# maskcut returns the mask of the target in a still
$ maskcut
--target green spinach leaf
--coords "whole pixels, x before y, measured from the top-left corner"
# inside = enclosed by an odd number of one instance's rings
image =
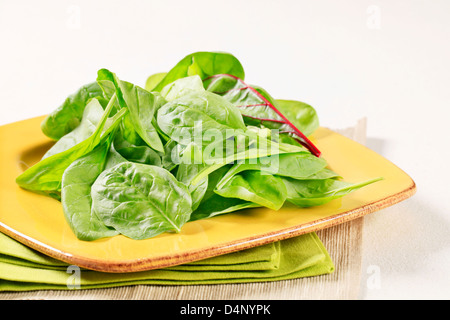
[[[110,127],[104,130],[110,112],[111,112],[115,96],[113,96],[110,101],[95,132],[87,139],[81,142],[69,149],[46,158],[28,169],[16,178],[16,183],[23,188],[29,190],[42,193],[54,195],[61,191],[62,176],[65,170],[69,167],[72,162],[90,152],[100,143],[102,139],[108,136],[118,125],[127,111],[127,109],[123,109],[112,118]]]
[[[227,173],[218,184],[218,188],[222,186],[230,180],[235,175],[241,172],[249,170],[259,171],[264,173],[288,177],[296,179],[309,179],[313,176],[319,177],[317,174],[325,169],[327,162],[322,158],[318,158],[312,155],[308,152],[302,152],[298,153],[293,153],[277,154],[271,157],[265,157],[253,159],[250,161],[247,159],[243,161],[238,161]],[[328,173],[325,177],[329,177]]]
[[[159,83],[149,90],[154,91],[160,91],[168,84],[178,79],[194,75],[198,75],[203,79],[212,75],[224,73],[234,75],[244,80],[245,73],[240,61],[230,53],[218,52],[197,52],[188,55],[176,64],[164,77]],[[152,81],[148,88],[152,87],[154,82]]]
[[[176,175],[177,180],[181,182],[187,186],[191,194],[192,200],[192,209],[195,211],[203,199],[208,187],[208,177],[206,177],[201,181],[198,184],[194,185],[191,182],[193,178],[194,178],[201,168],[205,166],[204,164],[186,164],[182,163],[178,165]]]
[[[44,155],[42,159],[48,158],[48,157],[64,151],[69,149],[87,139],[96,131],[98,125],[102,118],[104,112],[103,108],[97,99],[93,99],[86,105],[81,122],[76,128],[64,136],[55,143]]]
[[[307,207],[323,205],[331,201],[342,197],[365,186],[381,180],[383,179],[379,178],[373,179],[359,183],[350,183],[335,179],[305,180],[299,180],[283,177],[284,182],[288,191],[286,200],[300,207]]]
[[[200,93],[205,91],[201,78],[197,75],[179,79],[165,86],[161,91],[161,96],[167,101],[172,101],[183,96],[191,93],[200,92]]]
[[[115,93],[117,94],[119,105],[123,108],[128,108],[129,112],[128,118],[125,118],[128,129],[133,126],[136,133],[152,148],[160,152],[164,152],[162,141],[155,127],[155,121],[154,116],[157,110],[165,101],[142,88],[129,82],[119,80],[115,74],[106,69],[102,69],[98,71],[98,81],[109,81],[113,83],[115,88]]]
[[[106,141],[99,145],[91,152],[75,160],[65,171],[62,178],[61,200],[65,217],[76,236],[81,240],[90,241],[106,237],[110,237],[119,233],[117,231],[108,227],[100,220],[92,209],[91,187],[99,176],[103,171],[107,162],[109,151],[110,141]]]
[[[147,78],[145,86],[145,89],[150,92],[154,91],[155,87],[160,83],[167,74],[167,72],[160,72],[162,73],[157,73],[152,75]]]
[[[286,199],[287,195],[286,187],[281,178],[273,175],[264,173],[260,171],[248,170],[235,175],[219,188],[214,189],[216,193],[223,197],[232,198],[236,198],[257,204],[275,210],[279,210],[283,205]]]
[[[191,215],[190,221],[192,221],[209,218],[220,215],[237,211],[244,209],[256,207],[260,207],[260,205],[237,198],[229,198],[223,197],[216,193],[214,191],[218,182],[229,169],[232,167],[228,165],[220,168],[207,176],[208,182],[206,190],[203,196],[202,200],[197,208]]]
[[[143,143],[139,145],[133,145],[126,139],[122,135],[118,134],[115,139],[114,144],[115,149],[120,155],[126,159],[131,162],[135,162],[145,164],[161,166],[162,162],[160,154],[148,146],[147,144]]]
[[[274,141],[267,137],[259,135],[251,130],[247,130],[245,133],[236,135],[233,139],[232,147],[227,147],[225,144],[225,150],[212,155],[204,149],[203,154],[204,163],[209,165],[203,168],[202,168],[192,180],[193,185],[197,183],[206,176],[226,165],[232,163],[257,163],[259,158],[268,158],[277,157],[277,155],[288,153],[310,153],[300,146],[287,144]],[[212,150],[220,150],[220,144],[218,148],[213,146]]]
[[[180,231],[182,226],[189,220],[192,210],[192,200],[188,188],[182,183],[176,180],[174,176],[165,169],[155,166],[126,162],[118,165],[102,172],[93,185],[91,193],[93,201],[93,209],[103,222],[128,237],[134,239],[146,239],[168,231]]]
[[[235,134],[234,130],[246,131],[246,127],[239,111],[228,102],[219,96],[209,92],[208,91],[191,93],[169,102],[161,107],[158,111],[157,118],[157,122],[160,129],[173,140],[185,145],[194,142],[200,145],[206,145],[212,142],[204,138],[204,132],[210,132],[217,135],[220,141],[226,139],[231,135]]]
[[[80,123],[83,116],[84,109],[89,101],[94,98],[100,99],[104,98],[102,88],[95,82],[83,86],[74,93],[67,97],[64,103],[46,117],[41,124],[41,129],[43,133],[51,139],[58,140],[76,128]]]

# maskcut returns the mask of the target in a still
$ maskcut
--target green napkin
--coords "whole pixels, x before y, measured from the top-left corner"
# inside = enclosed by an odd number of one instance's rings
[[[314,276],[330,273],[334,271],[334,265],[326,249],[315,232],[237,252],[182,265],[162,269],[130,273],[106,273],[83,269],[59,261],[42,254],[0,233],[0,291],[22,291],[50,289],[55,290],[88,289],[113,287],[144,284],[155,285],[186,285],[240,283],[272,281]]]

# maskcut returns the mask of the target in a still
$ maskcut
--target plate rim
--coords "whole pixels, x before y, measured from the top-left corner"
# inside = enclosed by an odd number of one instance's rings
[[[220,255],[247,249],[274,242],[279,241],[328,228],[362,217],[368,214],[391,206],[407,199],[414,195],[417,189],[415,182],[411,179],[411,185],[407,188],[397,193],[353,209],[307,223],[265,233],[207,247],[183,253],[178,253],[160,257],[145,258],[134,260],[121,261],[111,260],[106,262],[106,260],[98,260],[63,252],[49,246],[39,241],[21,233],[1,222],[0,223],[0,231],[5,234],[27,246],[58,260],[90,270],[95,271],[111,273],[137,272],[146,271],[174,266]]]

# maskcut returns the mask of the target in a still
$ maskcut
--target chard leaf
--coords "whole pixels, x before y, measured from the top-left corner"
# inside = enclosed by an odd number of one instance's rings
[[[280,134],[285,134],[292,135],[315,156],[320,156],[320,152],[317,148],[295,124],[291,121],[298,120],[297,116],[289,120],[277,107],[275,100],[269,97],[267,93],[263,94],[253,87],[247,84],[241,78],[227,74],[217,74],[204,79],[204,86],[209,91],[220,95],[241,110],[247,125],[260,125],[268,128],[280,130]],[[294,104],[282,102],[283,108],[288,109]],[[295,104],[295,108],[306,108],[306,105],[300,104]],[[297,111],[290,111],[289,115],[293,114]]]
[[[310,136],[319,126],[319,120],[315,109],[311,106],[303,102],[292,100],[286,100],[276,99],[276,106],[281,113],[288,119],[297,127],[298,127],[305,136]]]

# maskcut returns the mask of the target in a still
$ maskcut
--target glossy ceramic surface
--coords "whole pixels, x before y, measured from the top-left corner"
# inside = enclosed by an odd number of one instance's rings
[[[40,132],[40,124],[43,118],[39,117],[0,127],[0,231],[33,248],[57,259],[89,269],[107,272],[135,272],[171,266],[232,252],[322,229],[351,220],[395,204],[408,198],[415,193],[415,183],[408,175],[392,163],[373,151],[353,141],[325,128],[318,129],[312,138],[333,170],[339,173],[345,181],[358,182],[382,176],[384,180],[368,186],[323,206],[305,209],[301,209],[293,206],[284,208],[276,212],[268,209],[256,208],[185,224],[179,234],[168,233],[146,240],[134,240],[121,236],[89,242],[81,241],[76,238],[65,220],[60,202],[53,199],[24,190],[16,185],[15,178],[28,167],[39,161],[41,157],[53,143]]]

